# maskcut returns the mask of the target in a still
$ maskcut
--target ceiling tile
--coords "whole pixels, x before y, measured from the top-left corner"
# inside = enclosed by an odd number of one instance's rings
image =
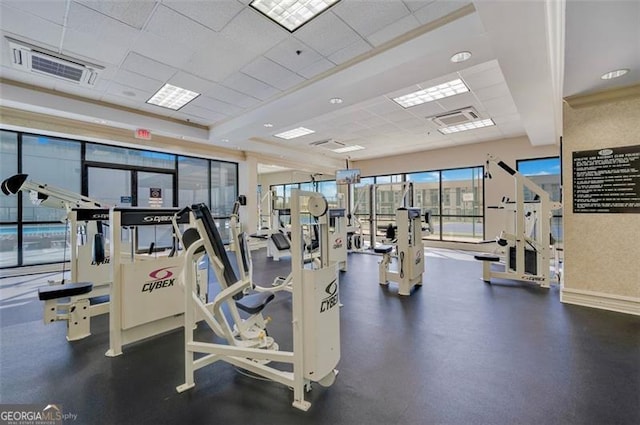
[[[324,58],[323,58],[318,61],[298,71],[297,73],[308,79],[310,79],[330,69],[335,67],[334,63]]]
[[[221,34],[241,45],[245,49],[253,52],[260,55],[275,46],[290,35],[287,31],[264,16],[251,8],[245,8],[222,30]]]
[[[122,85],[153,93],[160,89],[163,85],[162,81],[150,78],[136,73],[122,69],[118,71],[113,80]]]
[[[63,81],[55,82],[54,89],[57,91],[85,98],[92,99],[96,100],[102,97],[103,92],[94,88],[81,87],[75,84]]]
[[[372,33],[366,37],[369,42],[376,47],[382,45],[382,44],[406,33],[420,26],[420,22],[412,15],[408,15],[377,31]]]
[[[430,23],[471,3],[470,1],[446,0],[439,0],[431,3],[425,7],[421,8],[414,13],[414,16],[423,24]]]
[[[203,95],[199,96],[190,103],[192,105],[222,114],[227,115],[233,115],[238,113],[242,111],[242,109],[210,97]]]
[[[449,97],[440,99],[436,101],[430,103],[436,103],[440,105],[444,111],[450,111],[462,108],[469,106],[473,106],[480,110],[481,108],[477,107],[478,102],[475,96],[470,92],[466,92]]]
[[[105,15],[109,16],[137,29],[141,29],[149,17],[155,6],[156,0],[121,0],[115,1],[93,0],[73,0],[76,2],[81,3]]]
[[[194,50],[189,47],[170,39],[165,38],[148,32],[141,32],[131,45],[131,50],[142,53],[149,58],[166,64],[178,68],[182,67],[189,62],[194,54]]]
[[[295,37],[311,47],[324,56],[328,56],[335,52],[356,42],[361,38],[358,34],[334,14],[330,11],[320,15],[294,33]]]
[[[192,46],[196,49],[205,44],[214,34],[212,30],[204,26],[165,6],[159,5],[155,11],[151,19],[146,26],[145,30],[162,37],[169,37],[177,42],[186,46]],[[156,48],[162,49],[161,44]]]
[[[241,108],[250,108],[260,103],[260,100],[224,86],[213,82],[212,88],[205,93],[208,96],[226,103],[237,106]]]
[[[186,105],[182,108],[180,110],[182,113],[205,119],[209,123],[214,123],[224,119],[228,116],[224,114],[207,109],[206,109],[194,104],[195,100],[194,101]]]
[[[220,82],[226,78],[233,72],[241,68],[255,58],[256,54],[252,49],[242,45],[237,40],[229,39],[221,34],[212,33],[215,34],[208,40],[206,49],[202,49],[194,54],[184,68],[187,71],[212,81]]]
[[[369,45],[365,40],[359,39],[354,43],[339,50],[329,56],[329,60],[338,65],[348,61],[372,49],[371,45]]]
[[[2,66],[0,69],[0,74],[3,78],[7,78],[12,80],[37,86],[46,88],[53,89],[55,85],[58,80],[54,78],[41,77],[41,76],[28,72],[23,71],[7,66]]]
[[[489,116],[490,117],[513,114],[518,113],[517,109],[510,96],[505,96],[507,97],[496,98],[485,101],[483,104],[487,111]]]
[[[63,24],[66,7],[66,0],[3,0],[2,5],[17,8],[23,11],[60,25]]]
[[[273,87],[242,73],[235,73],[223,81],[224,85],[233,89],[257,98],[261,100],[266,100],[280,92],[279,90]]]
[[[482,88],[496,85],[505,82],[504,78],[499,68],[493,68],[471,74],[466,74],[462,77],[471,90],[476,91]]]
[[[171,77],[167,82],[167,83],[190,90],[198,93],[203,94],[209,91],[213,87],[214,83],[210,81],[200,78],[192,74],[183,71],[179,71]]]
[[[71,29],[67,29],[62,53],[72,57],[100,64],[112,64],[114,67],[121,62],[129,50],[127,46],[120,45],[113,43],[109,43],[98,37]]]
[[[275,62],[295,72],[297,72],[311,65],[320,60],[322,56],[311,48],[295,38],[287,38],[269,51],[265,53],[265,56]]]
[[[263,57],[260,57],[240,70],[246,74],[281,90],[286,90],[305,81],[302,77],[268,59]]]
[[[167,81],[177,70],[165,64],[153,60],[143,56],[135,52],[130,52],[125,59],[122,65],[122,68],[134,72],[162,81]]]
[[[423,118],[435,115],[447,111],[440,106],[437,102],[429,102],[411,107],[405,110],[414,116],[419,118]]]
[[[473,91],[477,98],[482,102],[487,100],[506,96],[510,96],[511,94],[507,85],[505,82],[479,89]]]
[[[410,12],[414,12],[434,2],[436,0],[403,0],[403,1],[407,7],[412,11]]]
[[[131,87],[121,84],[112,81],[108,87],[105,94],[110,95],[116,97],[121,97],[125,99],[130,102],[139,102],[143,103],[147,101],[155,92],[151,90],[143,90],[136,88]]]
[[[1,21],[2,29],[5,35],[16,36],[20,39],[50,49],[57,49],[62,33],[62,26],[52,22],[13,8],[4,5],[4,3],[0,3]]]
[[[163,4],[184,15],[215,31],[220,31],[242,10],[243,6],[241,3],[234,1],[213,1],[191,0],[182,0],[178,1],[172,0],[164,0]]]
[[[408,15],[410,11],[401,0],[386,0],[384,1],[371,1],[367,2],[363,1],[347,1],[338,3],[331,11],[338,16],[361,35],[365,37],[383,28]]]

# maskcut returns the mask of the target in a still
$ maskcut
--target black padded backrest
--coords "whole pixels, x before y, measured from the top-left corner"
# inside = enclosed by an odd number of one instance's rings
[[[220,260],[224,268],[224,276],[226,285],[229,286],[235,283],[239,280],[236,275],[228,256],[218,230],[208,208],[205,204],[192,205],[192,210],[196,218],[201,221],[206,232],[206,236],[210,241],[214,251],[215,256]]]
[[[239,254],[241,255],[243,269],[244,269],[245,273],[249,273],[249,259],[248,255],[250,255],[248,252],[246,233],[243,232],[238,235]]]

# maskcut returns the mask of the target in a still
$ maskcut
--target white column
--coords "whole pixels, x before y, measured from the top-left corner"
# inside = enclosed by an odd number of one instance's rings
[[[239,195],[246,195],[247,205],[240,210],[240,220],[243,231],[250,233],[255,232],[258,228],[258,196],[257,192],[258,180],[258,173],[257,169],[258,163],[257,159],[251,155],[247,155],[246,160],[239,162],[238,168],[239,174],[238,178],[239,182]]]

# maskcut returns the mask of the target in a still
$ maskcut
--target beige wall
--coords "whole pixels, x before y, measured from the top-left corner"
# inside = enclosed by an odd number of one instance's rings
[[[363,176],[368,176],[478,166],[485,165],[487,153],[498,157],[515,169],[516,160],[558,156],[559,148],[556,144],[533,148],[526,137],[520,137],[466,145],[452,148],[440,149],[369,160],[353,161],[351,168],[360,168]],[[486,209],[486,206],[499,204],[504,195],[514,199],[514,182],[513,177],[492,165],[491,172],[493,178],[485,181],[485,238],[492,240],[505,228],[505,216],[503,210]],[[304,181],[309,181],[309,176],[298,172],[282,172],[261,175],[259,179],[264,191],[271,185]],[[493,250],[492,245],[485,245],[428,241],[427,245],[474,250]],[[329,180],[334,176],[327,176]]]
[[[635,145],[640,145],[640,96],[586,106],[571,107],[565,104],[564,115],[563,159],[564,186],[566,191],[564,218],[565,246],[564,285],[562,295],[563,301],[640,314],[640,214],[574,214],[572,210],[572,152]]]

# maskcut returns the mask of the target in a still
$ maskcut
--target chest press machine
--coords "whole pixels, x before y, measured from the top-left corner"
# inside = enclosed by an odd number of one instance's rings
[[[109,211],[103,204],[82,195],[63,189],[29,180],[27,174],[17,174],[4,180],[1,185],[2,191],[6,196],[15,195],[22,191],[28,191],[32,204],[64,210],[62,220],[67,226],[66,232],[70,232],[70,283],[66,283],[64,278],[38,290],[39,299],[44,302],[44,324],[63,321],[67,324],[67,341],[79,340],[91,335],[90,326],[91,317],[107,313],[109,308],[108,302],[91,304],[90,299],[109,295],[111,279],[110,258],[106,253],[108,247],[104,237],[103,225],[109,220]]]
[[[549,194],[537,184],[497,158],[489,155],[487,161],[487,170],[486,177],[491,178],[489,171],[490,162],[495,164],[514,178],[515,188],[515,201],[510,201],[504,197],[501,208],[510,213],[509,221],[513,221],[513,231],[503,230],[496,240],[497,244],[503,251],[503,255],[487,254],[475,255],[475,259],[483,262],[483,281],[490,283],[492,278],[500,278],[535,283],[545,288],[549,288],[552,280],[550,274],[551,248],[553,244],[550,227],[552,211],[562,208],[562,203],[551,201]],[[505,266],[503,271],[492,270],[491,263],[500,262]],[[534,193],[534,199],[530,201],[525,201],[525,188]],[[556,275],[558,275],[558,265],[556,265]]]
[[[390,281],[398,283],[398,295],[409,296],[413,287],[422,285],[424,266],[424,251],[422,217],[420,208],[397,208],[396,213],[396,224],[397,228],[395,254],[397,269],[391,272],[390,267],[394,245],[380,245],[374,248],[374,252],[384,256],[379,263],[379,285],[388,285]],[[429,222],[427,213],[427,223]]]
[[[179,393],[195,387],[194,371],[221,360],[293,389],[293,407],[307,411],[311,404],[305,398],[305,392],[310,390],[312,381],[324,386],[332,385],[337,374],[336,367],[340,357],[340,342],[338,296],[338,275],[335,263],[329,262],[327,202],[319,193],[293,190],[291,199],[292,227],[292,258],[293,278],[291,282],[292,301],[293,351],[281,351],[273,338],[267,336],[262,311],[274,297],[273,293],[264,292],[253,295],[253,299],[244,304],[235,301],[253,287],[249,275],[239,280],[232,267],[215,224],[205,205],[197,205],[184,209],[182,213],[189,212],[193,224],[183,235],[184,240],[190,240],[185,257],[184,280],[185,383],[176,388]],[[222,289],[212,302],[206,303],[197,296],[193,274],[195,261],[206,252]],[[302,235],[301,211],[303,199],[307,199],[307,209],[318,220],[321,255],[305,269]],[[216,343],[196,340],[194,330],[198,313],[204,318],[204,322],[225,343]],[[292,364],[292,372],[278,369],[269,363]],[[228,308],[235,323],[232,327],[223,312],[223,305]],[[247,319],[240,319],[239,309],[250,315]],[[196,353],[203,354],[196,359]]]

